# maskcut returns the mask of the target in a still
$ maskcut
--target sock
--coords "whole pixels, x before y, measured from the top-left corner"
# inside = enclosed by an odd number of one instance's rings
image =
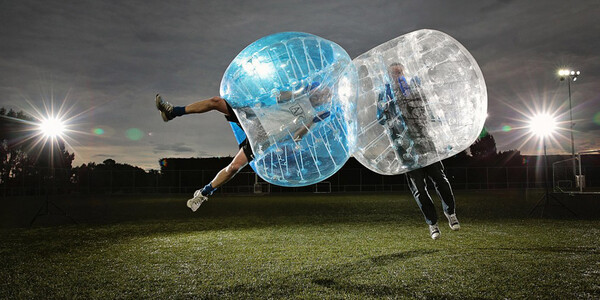
[[[211,183],[209,183],[202,189],[201,194],[204,196],[208,196],[212,195],[217,188],[214,188]]]
[[[173,109],[172,113],[173,117],[177,117],[186,114],[184,106],[174,106]]]

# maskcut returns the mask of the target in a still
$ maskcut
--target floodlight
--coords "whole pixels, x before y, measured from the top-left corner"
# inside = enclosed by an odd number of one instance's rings
[[[65,127],[64,123],[61,119],[53,117],[47,117],[49,118],[42,119],[40,123],[39,124],[39,129],[45,137],[53,138],[60,137],[64,131]]]
[[[68,142],[70,133],[79,133],[73,129],[74,125],[72,122],[84,113],[72,115],[74,106],[68,107],[66,105],[67,97],[57,107],[54,103],[54,97],[49,97],[53,100],[49,104],[42,100],[43,108],[35,106],[32,102],[25,100],[31,105],[31,110],[26,112],[32,119],[21,121],[28,126],[23,127],[28,133],[23,135],[25,141],[32,139],[29,150],[38,150],[37,155],[31,155],[31,157],[37,160],[42,153],[48,154],[46,170],[39,168],[41,177],[46,184],[45,193],[45,199],[37,212],[28,225],[32,226],[38,217],[43,216],[54,215],[50,208],[54,211],[58,211],[62,215],[70,219],[74,223],[78,223],[55,203],[51,199],[57,192],[57,177],[63,180],[67,179],[61,174],[69,174],[60,172],[60,176],[56,176],[56,162],[61,168],[67,162],[62,154],[66,154],[66,146],[71,147]]]
[[[574,126],[572,112],[571,88],[571,82],[577,81],[578,77],[581,73],[580,71],[569,70],[565,69],[561,69],[558,73],[560,77],[560,81],[567,80],[568,88],[569,105],[570,125],[571,147],[572,156],[573,162],[573,168],[575,171],[575,147],[573,130]]]
[[[551,114],[542,113],[544,114],[539,114],[532,117],[529,123],[529,128],[530,132],[543,138],[552,134],[555,130],[557,126],[555,118]]]
[[[540,137],[543,147],[543,159],[544,181],[544,187],[545,191],[543,195],[530,212],[529,215],[533,214],[536,209],[541,206],[542,210],[541,214],[543,218],[545,209],[548,207],[550,199],[552,199],[565,208],[574,215],[577,215],[567,207],[557,198],[550,193],[548,181],[548,162],[546,142],[548,136],[549,136],[554,132],[557,127],[557,123],[554,116],[547,113],[541,113],[532,117],[529,122],[529,131]]]

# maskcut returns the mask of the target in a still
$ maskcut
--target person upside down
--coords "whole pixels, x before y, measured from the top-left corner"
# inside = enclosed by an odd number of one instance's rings
[[[237,125],[243,130],[239,119],[231,105],[224,98],[217,96],[192,103],[185,106],[175,106],[164,100],[160,94],[157,94],[155,98],[156,107],[159,111],[164,122],[168,122],[178,117],[191,114],[200,114],[212,111],[217,111],[223,114],[227,121]],[[213,179],[202,188],[195,191],[192,198],[187,201],[187,206],[194,212],[220,187],[225,184],[235,176],[238,172],[254,159],[254,152],[247,138],[239,143],[239,149],[229,165],[219,171]],[[319,82],[315,82],[295,91],[281,91],[277,96],[277,104],[284,104],[306,95],[312,107],[316,108],[330,100],[332,96],[328,88],[319,88]],[[329,111],[315,112],[317,114],[311,119],[305,120],[296,118],[286,119],[298,121],[300,126],[293,133],[291,138],[295,141],[299,141],[310,129],[313,124],[321,121],[330,115]],[[251,115],[256,118],[251,108],[244,108],[247,117]],[[273,127],[273,124],[268,125],[264,127]],[[267,131],[262,134],[269,134]],[[277,126],[284,125],[283,123]]]

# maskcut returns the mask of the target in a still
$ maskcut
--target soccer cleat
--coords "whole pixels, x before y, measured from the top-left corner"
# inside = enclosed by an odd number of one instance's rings
[[[429,225],[429,229],[430,233],[432,239],[437,240],[440,236],[440,231],[438,226],[437,223],[433,225]]]
[[[205,196],[201,194],[201,190],[196,190],[193,197],[187,201],[187,206],[194,212],[200,207],[202,203],[208,200],[208,197]]]
[[[456,231],[460,229],[460,225],[455,213],[450,215],[446,213],[445,214],[449,222],[449,227],[454,231]]]
[[[157,109],[161,112],[161,116],[164,122],[168,122],[170,120],[174,118],[173,114],[173,105],[168,102],[163,100],[159,93],[158,95],[157,93],[155,100]]]

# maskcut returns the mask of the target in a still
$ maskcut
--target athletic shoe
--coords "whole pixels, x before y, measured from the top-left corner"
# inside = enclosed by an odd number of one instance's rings
[[[161,116],[164,122],[167,122],[175,117],[172,115],[173,109],[173,105],[168,102],[163,100],[161,96],[157,93],[155,100],[157,109],[161,112]]]
[[[450,215],[446,213],[445,214],[449,222],[449,227],[454,231],[456,231],[460,229],[460,225],[455,213]]]
[[[437,240],[440,236],[440,231],[438,226],[437,223],[433,225],[429,225],[429,229],[430,233],[432,239]]]
[[[208,197],[205,196],[201,194],[201,190],[196,190],[193,197],[187,201],[187,206],[194,212],[200,207],[203,202],[208,200]]]

